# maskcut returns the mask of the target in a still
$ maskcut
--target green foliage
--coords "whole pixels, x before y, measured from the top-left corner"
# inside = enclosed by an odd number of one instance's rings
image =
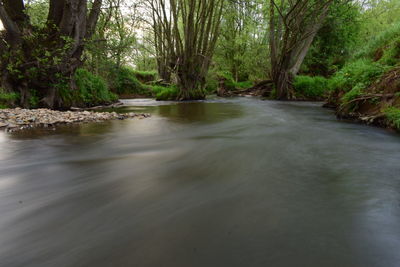
[[[390,107],[386,109],[385,108],[384,112],[387,118],[396,128],[400,130],[400,108]]]
[[[18,93],[5,93],[3,89],[1,87],[0,89],[0,108],[5,108],[9,107],[9,106],[14,104],[19,98],[20,97]]]
[[[294,83],[294,87],[297,94],[308,98],[319,98],[324,96],[328,89],[328,81],[326,78],[319,76],[312,77],[308,76],[302,76],[298,75],[300,76],[296,76]]]
[[[328,85],[329,89],[333,91],[338,90],[350,91],[354,87],[364,88],[370,85],[388,69],[384,66],[380,65],[380,64],[367,59],[358,59],[358,60],[348,63],[329,80]]]
[[[31,24],[37,27],[42,27],[45,25],[47,18],[49,7],[49,1],[47,0],[37,0],[33,1],[28,1],[25,5],[25,12],[30,16]]]
[[[33,89],[31,89],[30,92],[29,105],[32,108],[37,108],[39,105],[39,99],[37,91]]]
[[[356,85],[349,91],[344,94],[341,99],[344,104],[348,103],[352,100],[356,99],[356,98],[361,96],[362,95],[365,88],[365,85],[361,83],[359,83]]]
[[[218,85],[219,83],[216,77],[216,75],[212,74],[210,76],[210,74],[206,77],[206,81],[205,90],[208,94],[212,94],[216,93],[217,89],[218,89]]]
[[[54,85],[59,87],[61,96],[66,103],[70,103],[90,106],[113,102],[119,98],[116,95],[110,92],[104,80],[98,76],[95,75],[84,69],[80,68],[76,72],[74,77],[78,90],[70,90],[65,84],[64,88],[63,85]]]
[[[398,40],[400,40],[400,22],[394,25],[386,29],[386,30],[379,34],[365,45],[361,47],[364,47],[355,55],[357,59],[358,58],[362,58],[364,57],[372,59],[376,58],[380,52],[383,52],[383,50],[390,50],[391,47],[398,45]]]
[[[330,7],[330,11],[322,27],[316,36],[302,66],[301,73],[316,75],[329,76],[338,69],[342,67],[347,59],[351,56],[351,52],[354,48],[359,37],[360,25],[360,8],[354,3],[350,1],[337,1]]]
[[[366,1],[357,1],[361,3],[366,3],[368,8],[363,8],[361,20],[362,21],[361,28],[360,42],[359,45],[363,46],[370,41],[371,37],[374,37],[387,30],[387,28],[392,26],[399,22],[400,14],[400,1],[396,0],[370,0]]]
[[[254,85],[253,82],[249,81],[243,81],[241,82],[235,82],[235,87],[239,89],[246,89],[250,88]]]
[[[176,100],[179,94],[179,91],[177,87],[176,86],[172,86],[164,87],[166,86],[153,85],[155,86],[151,86],[153,92],[156,98],[156,100]]]
[[[249,88],[253,86],[253,83],[250,81],[246,81],[236,82],[233,77],[232,73],[228,71],[220,71],[216,73],[215,78],[214,85],[216,85],[216,89],[218,87],[218,83],[221,79],[223,81],[226,89],[230,91],[245,89]]]
[[[393,66],[397,64],[399,62],[400,58],[400,38],[395,40],[390,44],[389,48],[383,51],[383,54],[380,60],[379,59],[379,63],[384,65]]]
[[[260,80],[265,79],[268,60],[268,38],[267,29],[268,19],[266,15],[267,2],[262,0],[238,0],[236,1],[225,1],[223,16],[221,23],[221,29],[219,38],[213,59],[216,63],[215,69],[222,71],[231,71],[234,81],[255,80]]]
[[[228,71],[221,71],[217,73],[217,79],[219,80],[223,80],[224,82],[225,88],[230,91],[232,91],[236,90],[236,86],[232,73]]]
[[[114,92],[120,95],[131,95],[135,94],[136,95],[140,95],[151,96],[151,91],[149,87],[144,85],[138,80],[136,76],[139,72],[135,71],[129,67],[122,67],[116,70],[116,75],[115,82],[112,87]],[[142,77],[150,77],[154,78],[154,73],[149,73],[141,72]]]
[[[155,81],[157,76],[157,72],[155,71],[148,71],[132,70],[132,71],[137,79],[141,82],[143,83],[147,83],[153,81]]]

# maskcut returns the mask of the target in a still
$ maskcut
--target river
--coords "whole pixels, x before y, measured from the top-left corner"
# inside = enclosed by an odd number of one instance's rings
[[[264,101],[252,98],[236,98],[193,103],[156,102],[152,100],[127,100],[121,111],[147,112],[153,115],[149,118],[60,127],[55,130],[36,129],[11,134],[0,132],[0,267],[84,267],[88,266],[181,267],[213,266],[242,267],[265,266],[346,267],[396,267],[400,266],[400,136],[386,130],[337,120],[331,110],[321,108],[321,103]]]

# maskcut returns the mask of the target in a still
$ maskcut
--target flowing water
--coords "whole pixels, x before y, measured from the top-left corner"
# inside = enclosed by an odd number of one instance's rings
[[[400,136],[382,129],[337,121],[331,111],[320,107],[319,103],[272,102],[249,98],[179,104],[146,100],[125,101],[130,106],[120,110],[152,113],[151,118],[78,125],[49,130],[32,130],[11,134],[0,132],[0,267],[22,267],[151,266],[170,267],[225,266],[229,267],[278,266],[333,267],[355,266],[399,267],[400,260]]]

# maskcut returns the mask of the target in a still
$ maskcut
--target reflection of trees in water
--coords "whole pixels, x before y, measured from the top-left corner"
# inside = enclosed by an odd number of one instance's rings
[[[19,131],[9,134],[8,138],[15,139],[13,140],[37,139],[46,138],[50,136],[58,136],[65,141],[72,140],[78,140],[71,137],[83,137],[87,136],[91,138],[95,138],[97,142],[99,137],[100,139],[102,134],[108,132],[112,127],[112,121],[105,121],[101,122],[87,123],[76,124],[72,124],[58,125],[54,127],[49,127],[45,128],[41,127],[23,130]],[[85,139],[81,141],[88,141],[85,137]]]
[[[95,143],[105,138],[104,134],[108,132],[128,130],[125,128],[131,123],[116,123],[116,121],[105,121],[105,122],[59,125],[55,127],[43,128],[36,128],[28,129],[9,134],[7,138],[15,140],[37,139],[46,138],[50,136],[56,136],[66,144],[81,144],[85,146]],[[167,118],[171,121],[182,123],[200,122],[209,123],[219,122],[228,119],[237,118],[243,116],[244,112],[240,105],[229,103],[207,103],[201,102],[195,103],[175,103],[170,105],[166,105],[143,107],[145,110],[140,111]],[[125,107],[120,109],[111,111],[126,112],[135,112],[135,107]],[[141,128],[146,125],[140,124]]]
[[[157,114],[163,117],[166,117],[174,121],[181,122],[195,122],[200,121],[204,122],[211,123],[222,121],[226,119],[236,118],[242,116],[244,113],[240,105],[221,103],[178,103],[180,104],[160,106],[159,105]]]

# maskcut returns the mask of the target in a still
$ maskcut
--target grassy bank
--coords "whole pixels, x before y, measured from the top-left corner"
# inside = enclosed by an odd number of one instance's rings
[[[370,124],[374,124],[386,127],[391,127],[400,130],[400,77],[398,74],[400,70],[400,24],[397,24],[370,41],[364,48],[359,51],[339,70],[334,75],[328,79],[321,77],[317,77],[297,76],[294,84],[295,90],[299,95],[311,98],[325,98],[329,105],[336,108],[337,115],[341,118],[349,118]]]

